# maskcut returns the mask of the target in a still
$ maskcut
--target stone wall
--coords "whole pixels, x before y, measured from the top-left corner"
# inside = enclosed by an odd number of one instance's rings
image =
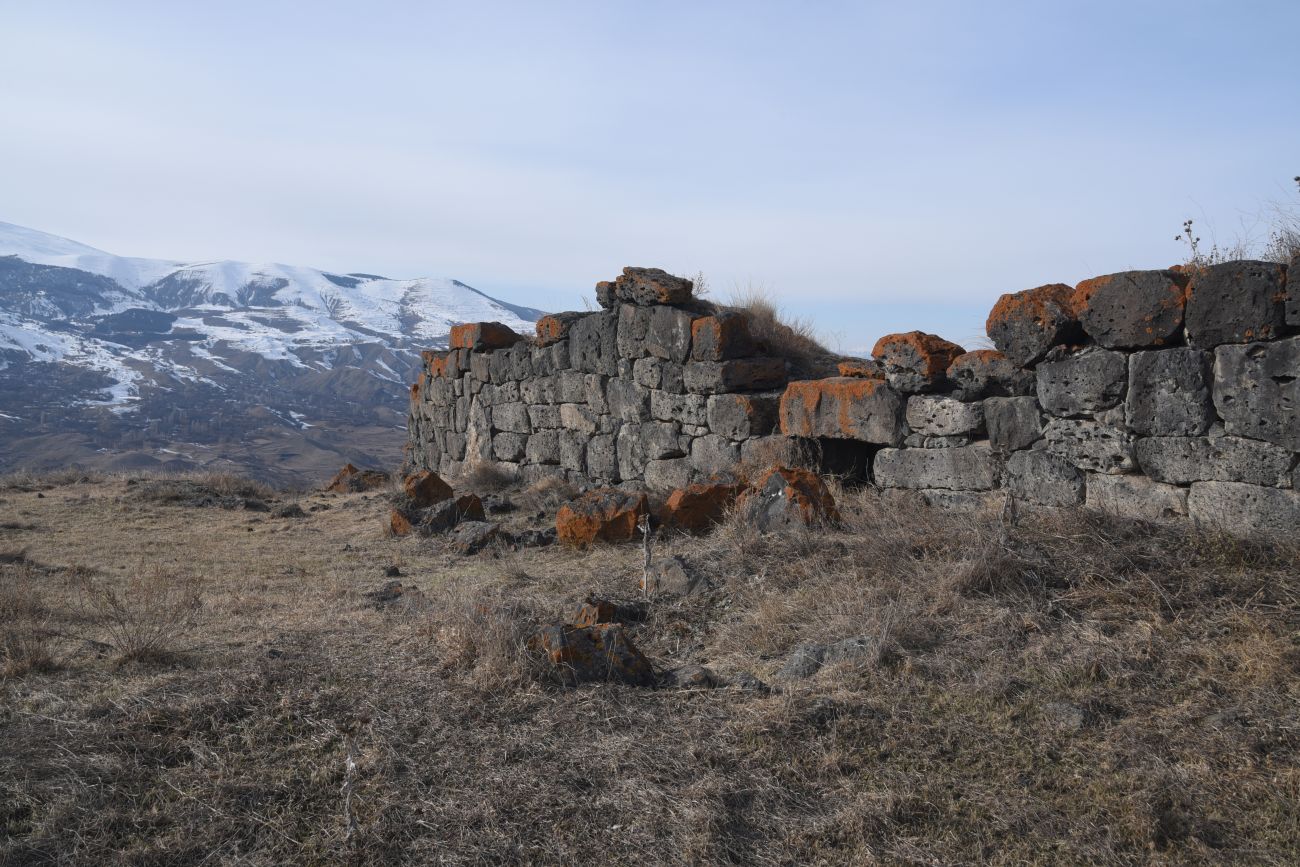
[[[1001,297],[986,325],[995,350],[970,351],[934,335],[914,331],[881,338],[870,359],[786,357],[780,344],[754,334],[744,313],[724,310],[692,297],[690,283],[654,269],[627,268],[618,280],[598,285],[599,312],[554,314],[538,321],[536,338],[524,338],[493,322],[458,326],[447,352],[426,352],[419,380],[411,389],[410,462],[452,476],[477,463],[501,464],[529,481],[546,476],[667,491],[750,464],[792,459],[794,451],[818,456],[826,470],[854,474],[893,495],[954,507],[1013,497],[1027,506],[1089,506],[1141,519],[1189,518],[1234,529],[1287,534],[1300,518],[1296,465],[1300,434],[1300,261],[1290,267],[1246,260],[1202,268],[1128,272],[1087,280],[1075,287],[1057,283]]]

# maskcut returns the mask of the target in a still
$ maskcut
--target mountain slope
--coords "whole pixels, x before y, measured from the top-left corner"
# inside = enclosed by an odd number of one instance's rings
[[[231,467],[286,481],[323,471],[341,459],[394,462],[399,451],[406,390],[417,350],[444,346],[452,324],[495,319],[523,332],[542,311],[498,301],[458,281],[432,278],[394,279],[368,274],[336,274],[306,267],[226,261],[191,263],[117,256],[67,239],[0,221],[0,470],[26,466],[46,468],[71,463],[173,469]]]

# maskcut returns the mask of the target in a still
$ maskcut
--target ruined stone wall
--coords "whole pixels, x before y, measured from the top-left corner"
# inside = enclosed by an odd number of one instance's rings
[[[577,482],[621,483],[664,491],[735,470],[737,464],[787,459],[793,450],[818,456],[826,470],[855,475],[894,495],[952,507],[1013,498],[1029,506],[1083,506],[1146,519],[1187,518],[1235,529],[1287,534],[1300,518],[1296,465],[1300,442],[1300,276],[1300,263],[1282,265],[1244,260],[1198,269],[1127,272],[1088,280],[1073,288],[1059,283],[1001,297],[989,317],[988,334],[996,349],[970,352],[935,335],[913,332],[882,337],[870,359],[781,357],[780,346],[755,337],[743,312],[722,311],[691,297],[691,283],[652,269],[632,269],[597,288],[601,311],[546,316],[527,340],[494,323],[459,326],[446,353],[425,352],[423,372],[411,390],[410,459],[415,466],[453,475],[476,463],[499,463],[529,480],[555,474]]]

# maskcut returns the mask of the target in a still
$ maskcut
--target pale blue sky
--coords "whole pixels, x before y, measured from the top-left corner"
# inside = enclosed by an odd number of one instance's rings
[[[508,300],[551,309],[579,308],[594,284],[632,263],[707,275],[718,297],[738,285],[765,285],[791,313],[812,318],[830,342],[855,350],[888,331],[921,328],[973,345],[998,294],[1127,268],[1167,266],[1183,254],[1172,238],[1187,216],[1223,240],[1253,230],[1268,201],[1292,199],[1300,161],[1300,3],[1291,2],[657,2],[524,3],[0,2],[0,217],[128,255],[269,260],[396,276],[449,275]]]

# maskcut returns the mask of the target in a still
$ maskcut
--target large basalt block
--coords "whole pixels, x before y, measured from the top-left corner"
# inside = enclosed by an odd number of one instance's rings
[[[675,458],[677,459],[651,460],[644,465],[644,482],[648,488],[655,491],[669,491],[687,486],[699,475],[694,469],[689,458]]]
[[[901,393],[918,393],[936,390],[947,383],[947,370],[955,359],[966,353],[963,348],[936,335],[917,331],[882,336],[874,346],[872,354],[883,369],[889,385]]]
[[[529,436],[525,449],[525,460],[530,463],[548,465],[558,464],[560,459],[558,431],[552,429],[539,431]]]
[[[1184,274],[1167,270],[1127,271],[1094,278],[1079,283],[1072,296],[1072,305],[1084,332],[1099,345],[1108,348],[1139,348],[1163,346],[1177,341],[1183,328],[1187,278]]]
[[[1300,451],[1300,336],[1272,342],[1221,346],[1216,349],[1213,376],[1213,401],[1227,433],[1274,443],[1293,451]]]
[[[924,395],[914,395],[908,399],[905,412],[906,420],[913,433],[926,437],[947,437],[978,434],[983,431],[985,419],[982,402],[964,402],[948,397]]]
[[[491,418],[493,430],[526,434],[531,432],[532,428],[527,406],[521,402],[511,402],[491,406]]]
[[[1297,527],[1300,523],[1300,492],[1232,482],[1206,481],[1192,483],[1188,500],[1189,515],[1199,524],[1219,528],[1238,535],[1254,535],[1290,541],[1294,541]]]
[[[591,479],[609,482],[616,482],[620,480],[616,442],[616,433],[603,433],[591,437],[587,444],[586,459],[586,473]]]
[[[1158,481],[1174,484],[1185,484],[1197,481],[1229,481],[1276,487],[1290,487],[1295,458],[1292,452],[1271,443],[1232,436],[1211,437],[1203,436],[1162,436],[1139,439],[1135,446],[1136,456],[1143,473]]]
[[[650,307],[645,337],[642,348],[649,355],[679,364],[686,362],[691,356],[692,317],[690,313],[684,310],[667,306]]]
[[[1005,454],[1027,448],[1041,438],[1043,430],[1043,416],[1036,398],[1031,396],[1019,397],[987,397],[982,403],[984,418],[991,446],[998,452]]]
[[[1172,348],[1167,350],[1136,352],[1130,357],[1128,368],[1128,392],[1125,405],[1126,426],[1136,434],[1150,436],[1193,436],[1205,433],[1213,422],[1214,414],[1210,391],[1212,356],[1208,353],[1190,348]]]
[[[770,390],[785,385],[788,379],[788,368],[784,359],[768,358],[747,358],[716,362],[689,362],[683,369],[684,387],[691,393],[705,395],[729,392],[758,391]]]
[[[1192,269],[1185,318],[1188,343],[1197,348],[1210,349],[1222,344],[1270,340],[1280,336],[1286,324],[1286,271],[1283,265],[1256,261],[1236,261]]]
[[[529,437],[523,434],[508,432],[501,432],[494,435],[493,440],[493,455],[497,461],[516,462],[523,460],[526,454],[526,449]]]
[[[1014,364],[1000,352],[993,350],[975,350],[961,355],[954,359],[947,372],[947,378],[956,388],[953,396],[961,400],[972,401],[988,397],[1011,397],[1034,394],[1036,382],[1034,373]]]
[[[568,338],[570,365],[574,371],[614,376],[618,374],[617,333],[617,317],[610,313],[593,313],[580,318],[571,325]]]
[[[748,316],[735,311],[720,311],[712,315],[695,319],[691,325],[691,358],[697,361],[720,361],[748,356],[754,352],[754,344],[750,333]]]
[[[620,358],[632,360],[639,359],[645,356],[645,341],[651,318],[651,309],[624,303],[618,309],[618,320],[616,328],[616,350]]]
[[[1125,476],[1090,474],[1087,479],[1087,487],[1085,505],[1090,509],[1137,520],[1159,521],[1188,516],[1188,489],[1158,482],[1143,476],[1133,475]]]
[[[1067,507],[1076,506],[1083,502],[1085,486],[1084,475],[1071,463],[1045,450],[1015,451],[1006,461],[1005,484],[1015,497],[1040,505],[1056,507]]]
[[[623,302],[644,306],[687,303],[692,297],[693,281],[671,275],[659,268],[625,267],[621,276],[612,281],[597,283],[597,301],[604,308],[612,308]]]
[[[615,445],[620,478],[627,480],[643,478],[646,462],[640,425],[624,424],[619,430],[616,435]]]
[[[714,433],[694,438],[690,444],[690,460],[692,468],[705,477],[720,476],[734,472],[739,462],[740,454],[738,444]]]
[[[993,308],[986,323],[986,331],[998,350],[1016,366],[1023,367],[1031,365],[1043,358],[1052,347],[1076,342],[1082,334],[1072,303],[1073,288],[1064,284],[1051,284],[1001,296]]]
[[[540,346],[549,346],[567,338],[572,325],[583,318],[585,314],[578,312],[560,312],[562,313],[549,314],[538,319],[535,326],[537,341]]]
[[[681,446],[680,425],[675,422],[665,422],[651,421],[640,424],[641,452],[647,460],[655,460],[685,457],[688,452]]]
[[[559,463],[564,469],[580,474],[586,472],[586,445],[589,439],[590,435],[586,433],[572,430],[559,430],[558,434],[559,448]]]
[[[650,419],[649,400],[649,389],[634,382],[619,378],[609,379],[606,389],[606,400],[610,413],[624,423],[635,423]]]
[[[523,338],[507,326],[498,322],[484,322],[482,323],[469,323],[453,326],[450,332],[449,343],[452,349],[462,349],[476,352],[503,348],[514,345]]]
[[[985,442],[965,447],[944,449],[882,449],[877,453],[873,465],[873,476],[877,485],[888,488],[967,490],[971,491],[991,490],[999,486],[1002,469],[1002,461]]]
[[[1077,419],[1051,419],[1044,429],[1044,438],[1047,442],[1047,449],[1080,469],[1108,474],[1120,474],[1136,471],[1133,436],[1126,431],[1091,420]]]
[[[650,391],[650,402],[651,416],[655,419],[663,421],[677,421],[683,424],[702,426],[707,425],[707,396],[700,394],[682,394],[656,389]]]
[[[765,394],[724,394],[709,396],[706,408],[708,426],[711,432],[738,441],[754,436],[763,436],[771,433],[776,424],[779,410],[780,394],[774,392]]]
[[[818,380],[809,380],[790,383],[781,399],[779,411],[781,432],[787,436],[851,439],[888,445],[900,445],[906,433],[903,416],[904,401],[901,395],[879,380],[835,377]]]
[[[1058,361],[1044,361],[1037,366],[1037,394],[1040,405],[1047,413],[1060,417],[1085,415],[1117,406],[1124,400],[1128,379],[1128,366],[1125,354],[1107,350],[1097,350],[1077,354]]]

